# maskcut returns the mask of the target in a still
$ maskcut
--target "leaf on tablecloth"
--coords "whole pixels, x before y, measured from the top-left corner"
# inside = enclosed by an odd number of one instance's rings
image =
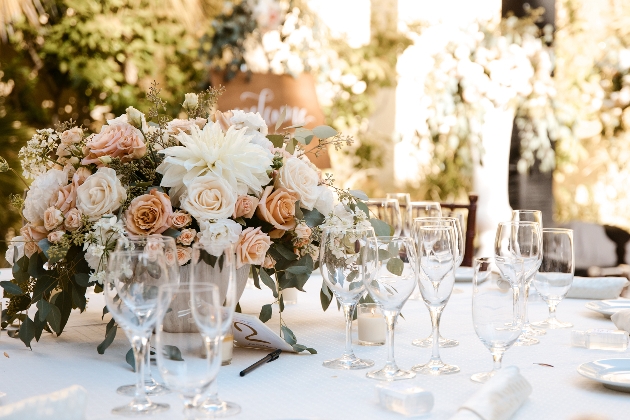
[[[7,352],[5,352],[3,353],[6,358],[9,358],[9,356]]]

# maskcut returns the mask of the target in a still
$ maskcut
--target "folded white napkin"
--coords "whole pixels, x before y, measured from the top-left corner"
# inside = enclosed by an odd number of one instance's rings
[[[511,366],[504,368],[483,385],[483,387],[461,406],[456,414],[450,420],[508,420],[520,407],[532,392],[532,388],[528,381],[521,375],[517,367]]]
[[[630,333],[630,309],[624,309],[619,311],[618,311],[611,316],[611,319],[616,327],[620,330],[624,330]]]
[[[6,420],[81,420],[85,419],[85,414],[88,394],[84,387],[75,385],[49,394],[29,398],[6,406],[0,407],[0,420]]]
[[[591,299],[613,299],[619,297],[622,289],[628,284],[628,280],[624,277],[574,277],[572,285],[566,297],[568,298]]]

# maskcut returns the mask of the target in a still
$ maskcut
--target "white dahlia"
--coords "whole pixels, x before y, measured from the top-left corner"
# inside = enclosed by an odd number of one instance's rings
[[[238,129],[232,126],[224,133],[219,123],[208,122],[203,129],[193,126],[190,134],[182,132],[176,136],[182,145],[168,148],[158,152],[167,156],[162,164],[156,170],[164,176],[160,185],[171,188],[170,195],[175,205],[188,186],[197,177],[212,173],[226,180],[239,195],[253,193],[258,196],[262,193],[263,187],[271,181],[266,172],[271,169],[273,155],[270,151],[256,144],[251,143],[245,129]]]

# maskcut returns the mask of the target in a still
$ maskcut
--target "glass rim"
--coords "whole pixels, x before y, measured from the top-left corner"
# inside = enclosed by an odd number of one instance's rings
[[[411,205],[432,205],[436,204],[441,207],[440,203],[436,201],[410,201]]]
[[[175,284],[170,283],[162,284],[158,286],[158,290],[178,290],[182,288],[190,289],[191,287],[198,288],[202,288],[213,289],[217,291],[217,293],[220,291],[218,286],[212,283],[200,282],[199,283],[195,282],[185,281],[187,282],[183,282]]]
[[[495,255],[494,259],[511,259],[521,263],[524,263],[524,259],[523,257],[515,256],[501,256]]]
[[[124,237],[130,241],[146,241],[150,239],[152,239],[160,241],[175,241],[175,238],[174,238],[170,236],[158,234],[144,235],[132,235],[128,234]],[[118,237],[117,242],[121,240],[123,238],[119,238]]]
[[[394,202],[399,203],[397,199],[393,198],[368,198],[368,200],[364,200],[364,203],[368,204],[369,203],[377,204],[379,203],[390,202]]]
[[[542,231],[544,233],[573,233],[573,229],[561,228],[543,228]]]
[[[533,225],[540,226],[540,224],[539,222],[529,221],[506,221],[502,222],[499,222],[499,225],[516,225],[529,226]]]
[[[321,232],[335,230],[341,231],[356,232],[365,232],[370,231],[374,232],[374,228],[371,226],[367,227],[359,227],[355,226],[351,227],[335,226],[326,226],[320,229],[323,231]]]
[[[440,230],[454,230],[454,227],[452,226],[438,225],[427,225],[425,226],[420,226],[419,229],[422,230],[429,230],[429,228],[434,229],[438,228]]]
[[[516,209],[518,210],[512,210],[512,213],[520,213],[518,212],[525,213],[541,213],[542,215],[542,211],[540,210],[520,209]]]
[[[420,216],[422,217],[417,217],[413,218],[413,222],[420,221],[429,220],[429,221],[437,219],[440,220],[453,220],[459,223],[459,218],[452,216]]]

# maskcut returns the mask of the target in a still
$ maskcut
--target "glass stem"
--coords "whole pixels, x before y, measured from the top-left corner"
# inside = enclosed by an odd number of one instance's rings
[[[492,352],[493,358],[493,371],[496,372],[500,370],[502,365],[502,363],[503,351],[502,351],[497,350]]]
[[[556,318],[556,313],[557,303],[555,302],[549,302],[549,318],[555,320]]]
[[[353,358],[354,356],[352,348],[352,337],[351,333],[352,329],[352,320],[353,316],[357,303],[355,302],[350,304],[346,303],[342,303],[344,313],[346,321],[346,342],[344,356],[347,357]]]
[[[394,354],[394,333],[396,321],[397,321],[398,313],[397,311],[383,310],[386,322],[387,328],[386,344],[387,348],[387,356],[386,367],[394,370],[398,369],[395,361]]]
[[[146,385],[150,386],[154,384],[154,380],[152,376],[151,366],[150,353],[150,339],[147,339],[144,351],[145,355],[144,376],[144,381]]]
[[[144,337],[135,336],[132,341],[132,346],[136,370],[136,389],[133,404],[149,404],[150,402],[146,396],[144,383],[145,357],[146,350],[148,346],[148,339]]]
[[[442,307],[434,308],[436,307],[429,307],[431,317],[432,327],[432,340],[433,340],[431,361],[441,362],[439,351],[439,325],[442,309]]]
[[[533,275],[531,277],[525,280],[524,287],[524,292],[523,313],[523,322],[524,326],[525,326],[529,325],[528,312],[528,301],[531,282]]]
[[[513,304],[514,312],[516,319],[522,319],[522,311],[520,307],[520,289],[517,285],[516,287],[512,287],[513,293]]]
[[[193,396],[183,396],[184,408],[184,416],[186,420],[192,420],[196,419],[199,415],[199,411],[196,409],[195,402],[195,397]]]

